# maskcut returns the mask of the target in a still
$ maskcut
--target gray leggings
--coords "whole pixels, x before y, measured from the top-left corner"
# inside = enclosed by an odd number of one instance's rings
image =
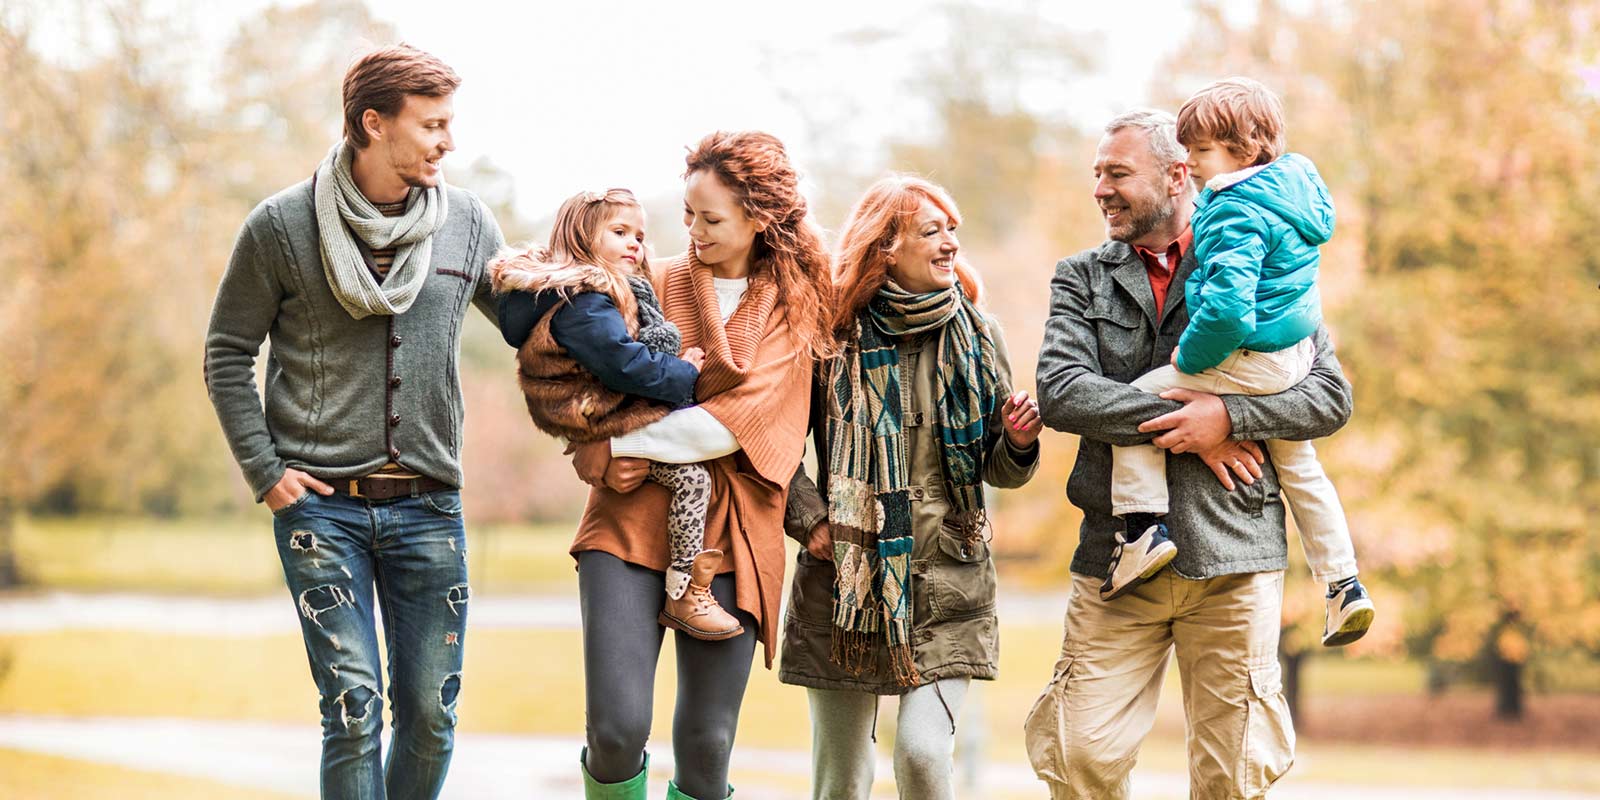
[[[971,680],[965,677],[946,679],[916,687],[900,697],[894,744],[894,775],[899,797],[908,800],[953,800],[953,754],[955,727]],[[868,800],[875,773],[874,733],[880,696],[864,692],[810,688],[808,692],[812,716],[813,748],[813,797],[817,800]]]
[[[579,590],[582,613],[586,696],[587,769],[592,777],[605,784],[625,781],[639,773],[652,722],[653,685],[664,631],[656,619],[664,604],[664,574],[622,560],[601,551],[583,551],[578,556]],[[735,609],[733,575],[724,573],[712,581],[713,596],[740,619],[746,632],[731,639],[715,642],[699,640],[679,632],[675,641],[678,681],[672,733],[676,784],[691,797],[720,800],[728,795],[727,772],[738,719],[756,642],[754,617]]]

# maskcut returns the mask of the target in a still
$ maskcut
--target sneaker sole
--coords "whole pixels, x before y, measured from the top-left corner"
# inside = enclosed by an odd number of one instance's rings
[[[1344,646],[1360,639],[1368,632],[1375,616],[1375,609],[1369,605],[1365,607],[1358,607],[1350,612],[1341,623],[1339,629],[1323,639],[1323,646],[1328,647]]]
[[[1161,546],[1153,554],[1153,559],[1137,576],[1121,587],[1114,589],[1109,593],[1102,591],[1100,595],[1102,600],[1107,602],[1117,599],[1137,588],[1157,574],[1171,562],[1177,556],[1177,548],[1170,541]]]
[[[696,628],[663,611],[658,613],[658,624],[664,627],[680,631],[694,638],[706,641],[720,641],[732,638],[745,633],[742,625],[729,631],[707,631]]]

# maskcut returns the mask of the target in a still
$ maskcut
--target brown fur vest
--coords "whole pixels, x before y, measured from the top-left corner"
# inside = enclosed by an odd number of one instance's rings
[[[557,343],[551,331],[551,320],[563,305],[558,303],[538,320],[528,338],[517,352],[519,382],[532,420],[541,431],[576,443],[596,441],[630,432],[664,417],[670,410],[666,405],[610,390]],[[625,281],[620,284],[598,267],[583,265],[552,265],[542,260],[536,251],[503,255],[490,265],[495,292],[561,290],[570,293],[593,291],[608,295],[617,307],[631,336],[638,334],[638,304]]]

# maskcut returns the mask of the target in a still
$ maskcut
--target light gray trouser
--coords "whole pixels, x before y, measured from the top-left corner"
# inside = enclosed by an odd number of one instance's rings
[[[955,725],[971,679],[952,678],[916,687],[900,697],[894,744],[894,779],[901,800],[954,800],[953,759]],[[813,799],[818,800],[866,800],[870,797],[875,768],[874,729],[880,697],[869,693],[844,690],[808,689],[812,719],[813,743]]]

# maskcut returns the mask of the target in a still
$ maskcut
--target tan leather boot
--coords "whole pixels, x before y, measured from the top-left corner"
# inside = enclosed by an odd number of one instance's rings
[[[726,640],[745,632],[738,620],[718,603],[711,593],[711,583],[722,560],[721,550],[708,549],[701,552],[694,558],[690,571],[690,583],[680,599],[667,598],[663,609],[658,616],[658,623],[665,627],[682,631],[695,638],[710,641]]]

